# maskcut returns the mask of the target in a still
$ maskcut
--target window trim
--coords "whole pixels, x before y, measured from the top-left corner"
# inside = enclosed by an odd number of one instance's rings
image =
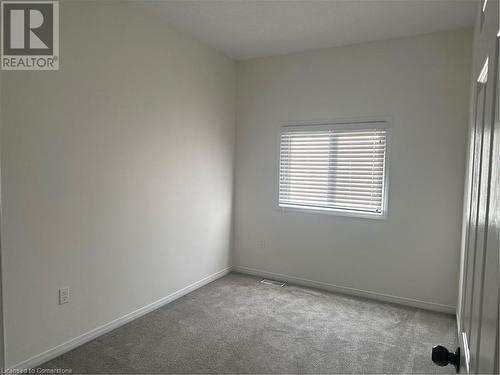
[[[375,220],[387,220],[388,216],[388,202],[389,180],[391,140],[390,119],[386,118],[363,118],[359,119],[342,119],[338,120],[287,122],[281,123],[277,128],[276,140],[275,181],[275,208],[283,214],[290,213],[298,213],[317,214],[357,218]],[[326,128],[342,130],[349,129],[369,129],[375,127],[386,130],[386,143],[385,164],[383,182],[383,200],[382,211],[380,214],[363,212],[356,212],[340,209],[335,209],[307,208],[280,206],[279,199],[280,183],[279,174],[281,138],[281,134],[285,131],[295,129],[322,130]]]

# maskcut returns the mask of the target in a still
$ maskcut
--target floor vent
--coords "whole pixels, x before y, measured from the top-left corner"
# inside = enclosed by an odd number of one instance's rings
[[[266,279],[262,279],[260,282],[260,283],[273,286],[283,287],[286,283],[278,281],[270,280]]]

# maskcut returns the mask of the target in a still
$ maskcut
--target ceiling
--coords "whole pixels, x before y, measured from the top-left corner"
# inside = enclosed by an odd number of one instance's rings
[[[145,6],[164,17],[169,24],[188,33],[232,58],[238,60],[284,54],[320,48],[324,48],[394,38],[472,26],[477,4],[476,0],[147,0]]]

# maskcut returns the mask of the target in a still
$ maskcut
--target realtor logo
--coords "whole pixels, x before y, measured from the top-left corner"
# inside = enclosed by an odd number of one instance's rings
[[[27,1],[3,0],[1,4],[1,19],[2,23],[1,32],[2,47],[1,52],[1,70],[59,70],[59,4],[57,0],[43,1]]]

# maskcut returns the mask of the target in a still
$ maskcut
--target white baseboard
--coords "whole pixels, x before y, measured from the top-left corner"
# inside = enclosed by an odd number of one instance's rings
[[[131,321],[173,301],[211,282],[226,275],[231,271],[231,266],[224,269],[195,282],[169,295],[105,324],[43,352],[21,362],[9,367],[8,370],[33,368],[98,337]]]
[[[363,297],[375,300],[419,308],[423,309],[451,314],[455,314],[457,309],[453,306],[418,300],[409,298],[394,296],[386,294],[347,287],[340,286],[322,282],[305,279],[297,277],[240,266],[232,266],[233,271],[260,277],[271,278],[276,280],[288,282],[293,284],[325,290],[332,292]]]

